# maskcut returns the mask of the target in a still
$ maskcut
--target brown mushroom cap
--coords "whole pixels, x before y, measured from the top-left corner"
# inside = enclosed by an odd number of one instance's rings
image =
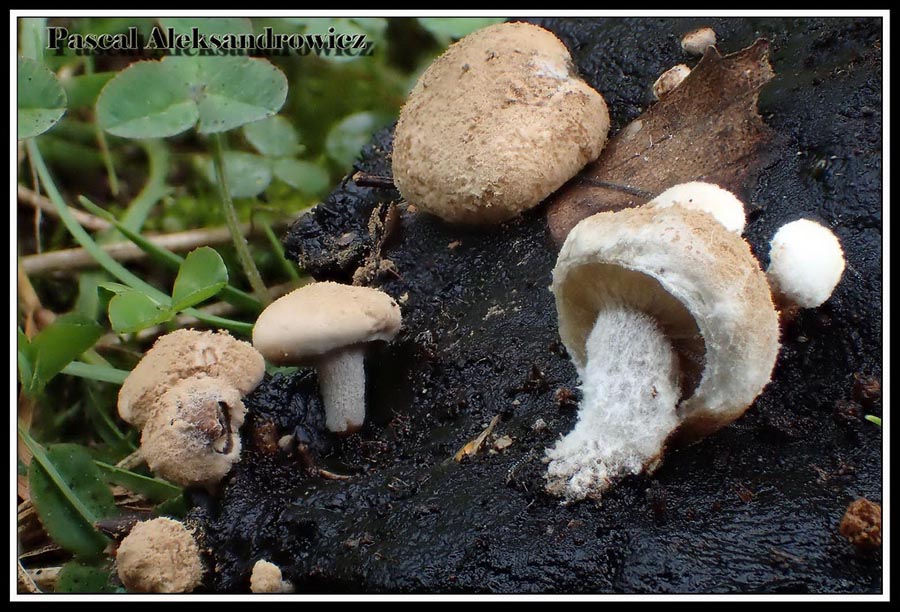
[[[253,390],[263,378],[265,370],[265,360],[249,343],[235,339],[224,331],[215,332],[180,329],[159,338],[130,373],[121,387],[118,398],[118,412],[123,419],[140,429],[149,418],[155,399],[178,381],[199,373],[203,373],[223,379],[223,384],[233,387],[243,396]]]
[[[189,530],[180,522],[166,518],[157,518],[136,524],[119,546],[116,555],[118,576],[128,591],[142,593],[185,593],[193,591],[202,582],[203,570],[199,549]]]
[[[145,424],[141,439],[141,454],[152,471],[166,479],[185,486],[198,484],[210,487],[222,480],[239,458],[241,447],[239,430],[244,420],[246,409],[237,390],[224,384],[222,380],[200,374],[186,379],[175,384],[157,399],[157,406]]]
[[[401,323],[400,307],[389,295],[374,289],[331,282],[321,282],[307,285],[291,292],[270,304],[259,316],[253,329],[253,346],[272,363],[279,365],[298,365],[310,362],[332,351],[376,340],[389,341],[398,333]]]
[[[552,288],[556,297],[560,335],[581,375],[586,362],[585,343],[600,310],[607,305],[623,304],[654,317],[672,343],[681,360],[683,398],[678,409],[683,434],[689,438],[705,435],[741,416],[769,381],[779,349],[779,321],[766,280],[747,243],[704,212],[677,207],[661,209],[643,208],[596,214],[580,222],[570,233],[561,250],[553,276]]]
[[[393,181],[406,200],[450,222],[493,223],[505,221],[541,202],[588,163],[598,157],[606,141],[609,121],[607,106],[601,95],[575,75],[570,55],[564,44],[549,31],[527,23],[504,23],[478,30],[448,48],[421,76],[403,108],[395,131],[392,158]]]

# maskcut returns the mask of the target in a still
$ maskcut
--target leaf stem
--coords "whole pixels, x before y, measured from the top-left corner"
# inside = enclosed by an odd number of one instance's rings
[[[236,212],[226,180],[224,165],[223,140],[221,133],[216,133],[212,135],[213,145],[213,159],[216,172],[217,183],[226,223],[232,236],[238,258],[242,267],[259,302],[265,306],[270,303],[269,295],[264,284],[250,252],[248,245],[241,232]]]

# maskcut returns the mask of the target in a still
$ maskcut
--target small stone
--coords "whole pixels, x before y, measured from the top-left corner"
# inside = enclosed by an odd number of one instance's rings
[[[493,445],[495,450],[502,451],[512,445],[513,441],[507,434],[495,440]]]

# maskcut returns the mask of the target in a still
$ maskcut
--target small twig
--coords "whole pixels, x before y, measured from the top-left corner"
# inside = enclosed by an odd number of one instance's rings
[[[52,202],[47,198],[21,185],[17,185],[17,195],[18,199],[36,209],[47,213],[55,217],[59,216]],[[112,227],[110,223],[98,217],[74,208],[68,207],[69,211],[78,223],[87,229],[94,231],[106,230]]]
[[[28,274],[42,274],[62,270],[69,271],[97,265],[93,257],[84,248],[73,248],[48,252],[37,255],[30,255],[22,258],[22,265]],[[176,252],[185,252],[201,246],[209,246],[230,243],[231,235],[228,229],[224,227],[202,229],[145,237],[151,242],[160,247]],[[146,253],[131,241],[123,241],[105,245],[101,247],[110,257],[120,262],[139,260],[147,257]],[[239,227],[245,236],[250,233],[250,224],[243,224]]]
[[[501,415],[495,415],[486,428],[474,439],[470,441],[465,445],[453,456],[453,460],[460,462],[465,456],[472,456],[478,453],[487,438],[499,422]]]
[[[366,173],[358,170],[352,177],[353,182],[357,185],[363,187],[368,187],[384,189],[396,189],[394,182],[392,177],[382,176]]]
[[[116,465],[116,467],[126,469],[131,469],[143,463],[144,460],[139,448],[138,449],[119,461]]]

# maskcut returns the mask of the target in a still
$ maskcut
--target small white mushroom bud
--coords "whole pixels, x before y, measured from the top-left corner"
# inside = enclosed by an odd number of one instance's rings
[[[695,181],[676,185],[665,190],[648,203],[647,207],[664,208],[675,205],[694,210],[699,210],[709,213],[729,231],[739,235],[743,234],[746,222],[745,208],[743,203],[731,192],[711,183]]]
[[[211,487],[220,482],[239,458],[241,449],[239,430],[244,421],[246,409],[237,390],[226,385],[221,379],[200,375],[178,382],[157,399],[157,407],[143,429],[141,440],[141,454],[153,472],[166,479],[181,485],[200,485]]]
[[[251,573],[250,588],[252,593],[262,594],[266,593],[270,594],[275,593],[291,593],[295,590],[290,582],[283,580],[281,569],[277,565],[265,560],[260,560],[255,563]]]
[[[681,46],[684,52],[693,55],[703,55],[709,46],[715,46],[717,42],[716,33],[712,28],[706,27],[701,27],[685,34],[681,41]]]
[[[599,496],[617,479],[657,468],[676,430],[685,442],[708,434],[740,417],[769,381],[779,349],[778,319],[764,275],[747,242],[713,221],[708,214],[673,205],[667,208],[644,207],[596,214],[581,221],[566,238],[552,275],[560,335],[577,369],[584,390],[575,427],[547,451],[547,491],[570,500]]]
[[[314,365],[318,368],[319,384],[325,406],[327,429],[337,433],[351,433],[362,427],[365,417],[365,382],[364,363],[365,345],[372,341],[390,341],[398,333],[401,323],[400,307],[387,293],[365,287],[345,285],[332,282],[321,282],[307,285],[291,292],[270,304],[259,316],[253,329],[253,344],[267,360],[276,365]]]
[[[263,357],[248,343],[234,338],[224,331],[215,332],[180,329],[159,338],[130,373],[121,387],[118,398],[118,411],[123,420],[141,429],[153,411],[155,400],[174,384],[193,375],[203,373],[222,379],[224,385],[238,390],[242,397],[254,389],[263,378],[265,365]]]
[[[800,219],[783,226],[777,231],[770,244],[770,262],[767,273],[773,291],[778,301],[804,308],[816,308],[828,300],[842,276],[845,266],[843,251],[837,238],[828,228],[807,219]]]
[[[679,64],[664,72],[653,84],[652,91],[654,98],[658,100],[668,94],[679,86],[682,82],[691,72],[690,68],[684,64]]]
[[[128,591],[139,593],[189,593],[202,583],[203,565],[198,547],[190,531],[180,522],[167,518],[157,518],[136,524],[120,544],[116,553],[117,574]]]

